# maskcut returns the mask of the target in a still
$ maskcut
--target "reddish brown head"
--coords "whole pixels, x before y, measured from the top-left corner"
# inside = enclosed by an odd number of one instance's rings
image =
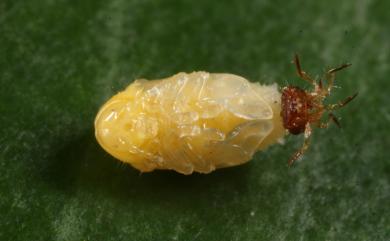
[[[326,105],[323,102],[326,97],[330,95],[330,92],[333,87],[336,72],[351,65],[349,64],[344,64],[337,68],[331,69],[325,73],[325,77],[327,81],[327,86],[324,87],[321,79],[317,82],[302,70],[300,64],[298,56],[296,54],[294,60],[299,77],[313,85],[314,89],[310,92],[304,90],[298,87],[292,86],[283,87],[282,98],[282,109],[281,113],[284,128],[289,131],[289,133],[296,135],[304,133],[305,137],[305,142],[301,149],[295,153],[289,161],[289,166],[305,152],[309,145],[309,139],[312,130],[311,127],[314,126],[321,128],[327,128],[331,120],[339,126],[341,125],[331,111],[340,108],[344,106],[357,96],[357,93],[336,104]],[[328,121],[324,122],[320,122],[325,111],[328,111]]]

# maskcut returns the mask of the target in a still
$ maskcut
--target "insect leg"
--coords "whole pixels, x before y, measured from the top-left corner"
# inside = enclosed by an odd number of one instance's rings
[[[321,91],[323,88],[323,83],[322,79],[319,79],[318,87]]]
[[[301,148],[289,159],[288,164],[290,166],[292,166],[294,162],[300,158],[308,148],[310,144],[310,137],[312,132],[311,127],[309,123],[307,123],[305,128],[304,137],[304,142]]]
[[[333,113],[329,113],[328,115],[328,119],[327,122],[323,123],[321,123],[317,126],[320,128],[327,128],[332,120],[340,129],[341,127],[341,125],[337,118]]]
[[[332,88],[333,88],[333,84],[335,79],[335,74],[330,72],[329,70],[326,74],[327,86],[327,88],[325,90],[325,95],[329,95]]]
[[[330,73],[334,73],[339,71],[352,65],[353,64],[348,63],[344,63],[346,64],[343,64],[340,66],[329,70],[328,72]]]
[[[343,107],[353,100],[358,94],[359,93],[355,93],[354,95],[348,97],[344,100],[339,102],[340,103],[328,105],[327,108],[328,110],[332,110],[337,109]]]
[[[326,95],[327,94],[329,94],[333,86],[333,85],[335,78],[335,73],[341,70],[350,66],[352,65],[348,63],[344,64],[341,65],[341,66],[331,69],[326,72],[326,78],[328,82],[327,91]]]
[[[297,54],[295,54],[294,58],[294,62],[296,66],[296,70],[299,77],[304,80],[310,83],[311,84],[315,85],[315,83],[313,79],[305,72],[302,70],[299,58]]]

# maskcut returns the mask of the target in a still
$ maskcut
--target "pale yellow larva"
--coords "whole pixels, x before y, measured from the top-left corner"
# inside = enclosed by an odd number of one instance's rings
[[[244,78],[233,74],[213,74],[205,72],[195,72],[191,73],[180,73],[165,79],[151,81],[137,80],[105,103],[100,110],[95,121],[96,139],[105,150],[118,159],[133,166],[143,172],[148,172],[157,169],[170,169],[185,174],[189,174],[193,172],[208,173],[218,168],[240,165],[250,160],[256,151],[261,150],[283,138],[286,132],[281,119],[281,96],[276,84],[267,86],[256,83],[251,83]]]

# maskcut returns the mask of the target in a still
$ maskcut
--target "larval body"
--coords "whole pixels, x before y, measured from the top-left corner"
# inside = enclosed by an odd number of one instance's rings
[[[281,139],[285,133],[280,115],[281,107],[281,96],[276,85],[265,86],[257,83],[251,83],[242,77],[231,74],[213,74],[205,72],[195,72],[191,73],[179,73],[171,77],[160,80],[136,80],[123,91],[114,96],[103,105],[98,114],[95,121],[96,139],[105,150],[118,159],[131,165],[143,172],[148,172],[157,169],[170,169],[185,174],[189,174],[193,172],[208,173],[218,168],[240,165],[250,160],[256,151],[265,149],[269,145]]]

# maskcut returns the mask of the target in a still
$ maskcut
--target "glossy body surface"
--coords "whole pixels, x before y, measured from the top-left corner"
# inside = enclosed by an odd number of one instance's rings
[[[113,156],[122,161],[130,164],[144,173],[156,169],[170,169],[185,174],[190,174],[194,172],[208,173],[218,168],[240,165],[250,160],[255,152],[264,148],[282,138],[285,133],[280,115],[281,108],[281,97],[276,85],[267,86],[251,83],[240,76],[229,74],[212,74],[205,72],[195,72],[191,73],[180,73],[166,79],[150,81],[144,80],[137,80],[121,92],[107,101],[98,113],[95,122],[96,137],[102,147]]]

